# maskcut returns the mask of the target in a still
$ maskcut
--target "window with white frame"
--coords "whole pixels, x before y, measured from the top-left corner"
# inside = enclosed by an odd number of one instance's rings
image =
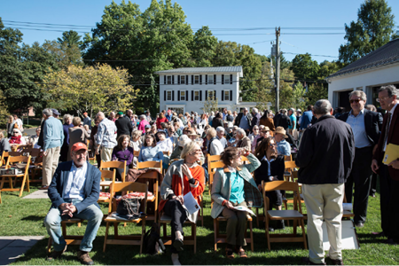
[[[194,91],[194,101],[199,101],[200,99],[200,92],[198,91]]]
[[[230,84],[230,75],[224,75],[224,84]]]
[[[224,91],[224,101],[231,101],[230,96],[230,91]]]
[[[215,91],[213,90],[208,90],[207,92],[207,96],[209,100],[214,100],[215,98],[215,93],[214,95]]]
[[[186,84],[186,76],[182,75],[181,77],[180,75],[180,84]]]
[[[195,75],[194,78],[194,84],[199,84],[200,83],[200,79],[199,75]]]
[[[167,84],[172,84],[172,76],[167,76]]]
[[[172,101],[172,91],[166,91],[166,100],[168,101]]]
[[[186,91],[180,91],[180,101],[186,101],[187,100],[186,97]]]
[[[208,81],[207,79],[208,84],[214,84],[214,75],[208,75]]]

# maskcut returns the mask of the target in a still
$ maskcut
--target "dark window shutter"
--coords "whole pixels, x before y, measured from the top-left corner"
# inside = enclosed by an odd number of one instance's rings
[[[180,75],[178,75],[178,83],[180,86]]]
[[[214,76],[214,85],[216,85],[216,80],[217,76],[215,74]]]
[[[174,77],[176,76],[172,75],[172,84],[174,84]]]
[[[206,89],[205,94],[205,100],[209,99],[208,98],[208,91]]]
[[[222,80],[221,83],[223,86],[224,82],[224,74],[222,74],[221,76]]]
[[[200,91],[200,101],[202,101],[202,91]]]
[[[200,85],[202,85],[202,75],[200,75]]]
[[[186,80],[185,81],[186,83],[184,84],[189,84],[189,82],[188,77],[190,76],[186,75]]]
[[[194,75],[191,75],[191,84],[194,85]]]
[[[166,95],[167,97],[167,92],[165,90],[164,92],[164,100],[165,102],[167,100]]]
[[[177,101],[180,101],[180,91],[179,89],[178,94]]]
[[[188,90],[186,90],[185,102],[186,101],[188,101],[189,95],[188,94]]]
[[[166,80],[167,78],[165,74],[164,79],[164,84],[167,84]]]
[[[222,98],[221,98],[223,102],[224,100],[224,90],[222,90]]]
[[[217,95],[216,94],[216,90],[214,90],[214,100],[216,100]]]
[[[233,92],[234,91],[230,90],[230,101],[233,101],[232,96],[233,96]]]
[[[172,91],[172,101],[174,101],[174,91]]]
[[[230,74],[230,84],[233,84],[232,78],[233,76],[234,75]]]
[[[208,82],[208,75],[205,75],[205,83],[207,86]]]
[[[191,96],[192,96],[191,99],[192,97],[191,101],[194,101],[194,91],[192,91]]]

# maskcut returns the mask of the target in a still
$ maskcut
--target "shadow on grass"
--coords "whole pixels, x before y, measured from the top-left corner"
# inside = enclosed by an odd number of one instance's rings
[[[380,236],[371,234],[363,234],[365,233],[359,234],[359,233],[357,234],[359,241],[360,244],[372,243],[379,244],[383,244],[383,240],[384,241],[388,238]]]
[[[45,217],[41,216],[37,216],[29,215],[31,216],[24,217],[20,220],[33,221],[43,221]]]

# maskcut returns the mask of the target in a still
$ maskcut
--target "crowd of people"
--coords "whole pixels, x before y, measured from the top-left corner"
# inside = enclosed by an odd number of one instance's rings
[[[225,167],[216,170],[211,188],[212,206],[211,216],[215,218],[221,215],[227,219],[226,257],[232,259],[236,255],[245,259],[245,240],[246,216],[234,207],[261,207],[263,203],[261,182],[284,181],[285,158],[293,158],[299,170],[298,174],[308,215],[307,229],[309,248],[309,256],[306,261],[311,264],[325,264],[321,224],[325,221],[331,247],[328,255],[334,264],[342,264],[341,239],[341,224],[344,194],[348,203],[353,201],[354,223],[360,228],[366,225],[368,198],[372,193],[378,172],[381,191],[381,225],[388,244],[399,244],[399,231],[395,223],[399,214],[396,192],[399,188],[399,159],[395,160],[388,165],[381,164],[387,144],[399,144],[399,115],[397,104],[398,90],[392,85],[379,88],[378,100],[386,115],[370,110],[372,106],[366,106],[366,94],[362,91],[353,91],[349,96],[351,111],[334,110],[328,100],[319,100],[304,111],[292,108],[280,110],[275,116],[272,111],[242,108],[240,113],[226,109],[200,115],[195,112],[179,114],[170,110],[162,111],[153,119],[149,112],[136,116],[131,109],[124,112],[110,112],[107,117],[103,112],[98,112],[93,120],[85,112],[83,118],[64,115],[62,124],[56,109],[43,109],[43,124],[29,141],[44,151],[42,189],[48,189],[53,205],[44,223],[54,241],[54,252],[48,256],[50,260],[61,256],[66,247],[57,221],[66,215],[89,219],[88,229],[80,247],[79,259],[85,264],[93,263],[88,254],[91,249],[99,224],[100,213],[93,207],[98,199],[100,172],[88,163],[89,156],[96,158],[97,166],[106,161],[124,161],[129,168],[134,168],[137,162],[160,161],[167,170],[161,185],[159,210],[172,218],[172,263],[179,264],[178,253],[183,250],[184,238],[182,226],[186,219],[195,222],[197,217],[189,214],[185,211],[183,196],[190,192],[198,202],[209,176],[206,155],[219,155]],[[17,140],[22,128],[17,118],[10,116],[7,132],[13,136],[3,145],[4,134],[0,134],[0,142],[3,150]],[[269,208],[281,210],[285,191],[273,191],[266,194],[269,199]],[[270,232],[284,228],[284,221],[269,227]],[[247,157],[249,164],[242,164],[242,155]],[[90,187],[83,184],[90,181]],[[118,179],[122,176],[119,169]]]

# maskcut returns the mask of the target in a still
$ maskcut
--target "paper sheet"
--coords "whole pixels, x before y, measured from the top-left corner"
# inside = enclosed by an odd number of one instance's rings
[[[190,214],[192,214],[200,210],[200,206],[199,206],[197,201],[196,200],[193,196],[191,192],[190,192],[185,195],[184,196],[184,205]]]
[[[386,148],[386,150],[383,159],[383,163],[387,165],[393,161],[399,158],[399,145],[394,145],[396,144],[389,143]]]
[[[232,208],[238,211],[244,211],[252,215],[252,216],[256,216],[256,214],[250,209],[246,207],[241,206],[237,206]]]

